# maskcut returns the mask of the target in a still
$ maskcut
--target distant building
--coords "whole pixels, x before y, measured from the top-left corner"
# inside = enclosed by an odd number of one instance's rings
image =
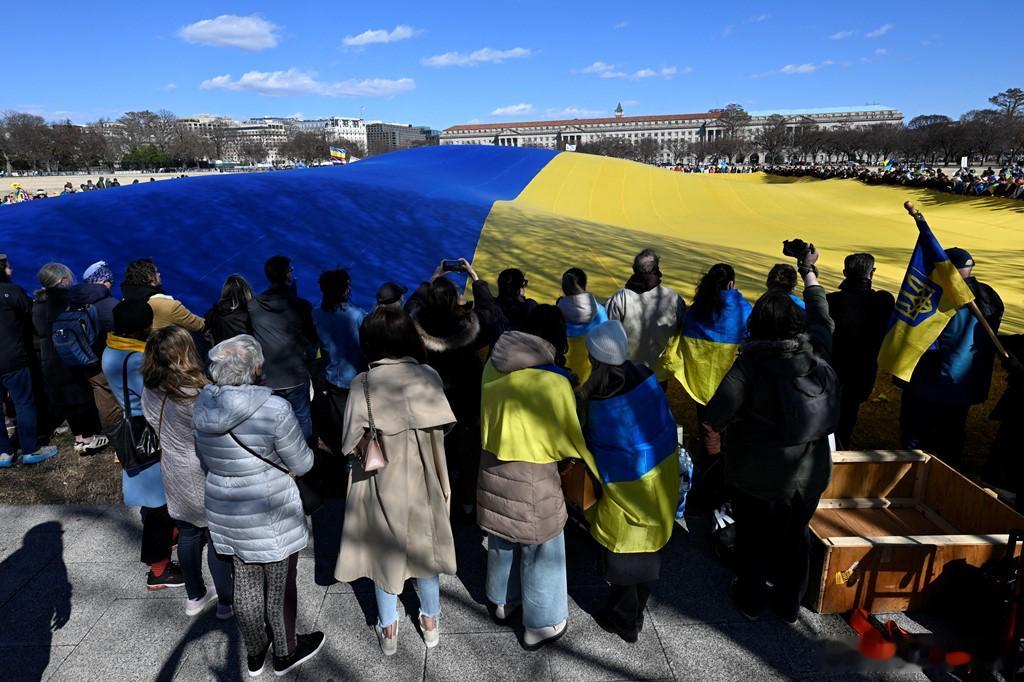
[[[428,127],[378,122],[366,124],[367,138],[367,150],[371,153],[381,153],[416,146],[422,146],[440,143],[441,133]]]
[[[344,139],[357,143],[365,150],[368,143],[366,122],[360,118],[331,117],[331,118],[295,121],[296,128],[303,131],[322,132],[328,141],[332,142]]]
[[[265,119],[258,122],[250,121],[234,124],[223,131],[226,137],[224,146],[223,161],[247,163],[251,160],[246,158],[245,149],[247,144],[261,145],[267,151],[267,157],[261,162],[273,164],[282,160],[278,153],[279,147],[287,141],[291,133],[291,129],[283,122],[273,122]]]
[[[729,129],[722,119],[721,110],[698,113],[639,116],[625,116],[620,102],[612,117],[600,118],[454,125],[441,132],[440,144],[464,144],[539,147],[553,149],[576,144],[584,144],[603,137],[624,138],[634,143],[644,138],[652,138],[662,146],[661,161],[669,162],[673,153],[667,148],[670,143],[687,142],[708,142],[726,137]],[[902,113],[890,107],[873,105],[846,107],[749,111],[749,119],[736,131],[739,139],[750,139],[767,124],[770,116],[779,115],[785,117],[788,127],[795,128],[812,124],[826,129],[840,126],[863,127],[880,124],[899,125],[903,119]]]

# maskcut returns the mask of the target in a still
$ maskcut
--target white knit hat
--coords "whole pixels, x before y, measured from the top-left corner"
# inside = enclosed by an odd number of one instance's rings
[[[596,360],[605,364],[616,366],[622,365],[628,360],[627,337],[623,325],[617,320],[610,320],[598,325],[587,335],[585,343],[590,355]]]

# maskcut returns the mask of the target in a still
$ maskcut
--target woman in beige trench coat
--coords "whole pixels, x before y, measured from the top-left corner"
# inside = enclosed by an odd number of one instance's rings
[[[422,363],[426,355],[409,315],[400,309],[379,308],[365,319],[360,330],[360,343],[370,369],[353,380],[343,422],[343,453],[353,453],[370,424],[366,389],[368,385],[370,412],[388,462],[384,468],[366,473],[358,457],[354,460],[348,491],[340,554],[335,575],[339,581],[352,581],[365,576],[373,580],[378,611],[377,634],[385,656],[397,652],[398,624],[397,601],[407,579],[415,577],[420,601],[419,626],[428,649],[438,645],[438,618],[440,614],[439,575],[456,573],[454,541],[449,518],[450,490],[444,447],[444,434],[456,422],[437,372]]]

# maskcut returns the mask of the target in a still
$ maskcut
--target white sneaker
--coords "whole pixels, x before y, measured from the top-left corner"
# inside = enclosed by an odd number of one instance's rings
[[[389,638],[385,637],[383,633],[385,628],[380,628],[379,626],[375,626],[379,641],[382,651],[385,656],[391,656],[397,653],[398,641],[398,627],[400,622],[396,620],[395,627],[395,632],[393,637]]]
[[[2,453],[0,456],[0,468],[9,468],[14,466],[17,462],[17,457],[14,455],[6,453]]]
[[[192,617],[201,613],[219,598],[214,587],[210,586],[205,595],[197,599],[187,599],[185,610],[186,615]]]
[[[528,628],[525,631],[523,640],[525,648],[532,651],[540,648],[546,644],[550,643],[558,639],[564,635],[567,629],[567,618],[557,625],[534,629]]]
[[[424,625],[425,616],[420,616],[420,628],[426,648],[429,649],[435,648],[439,643],[439,618],[434,616],[434,628],[429,630]]]
[[[75,451],[84,456],[92,455],[104,449],[109,443],[108,437],[103,435],[94,435],[87,440],[75,443]]]

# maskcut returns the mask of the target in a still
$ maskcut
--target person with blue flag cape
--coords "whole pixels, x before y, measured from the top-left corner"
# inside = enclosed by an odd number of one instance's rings
[[[589,377],[591,369],[585,343],[586,335],[598,325],[608,320],[607,311],[587,289],[587,274],[579,268],[571,268],[564,273],[562,279],[562,288],[564,295],[556,301],[556,305],[565,317],[567,338],[569,346],[566,358],[568,367],[578,378],[581,384]]]
[[[713,395],[734,361],[746,333],[751,306],[735,287],[735,269],[728,264],[720,263],[711,267],[698,284],[694,299],[685,319],[681,334],[671,341],[662,359],[663,367],[677,379],[691,397],[701,406],[706,405]]]
[[[619,321],[609,321],[595,327],[585,339],[593,370],[588,381],[578,390],[579,410],[589,453],[603,492],[599,501],[586,512],[592,537],[604,548],[604,570],[610,589],[606,609],[596,617],[600,625],[630,643],[637,641],[652,583],[659,578],[660,562],[658,551],[670,540],[678,497],[679,471],[676,423],[667,400],[652,369],[629,361],[626,331]]]
[[[1002,301],[994,289],[973,277],[975,262],[970,253],[961,248],[943,249],[920,212],[908,201],[907,210],[915,219],[919,232],[918,240],[896,302],[893,315],[879,353],[879,366],[893,373],[902,387],[900,423],[903,446],[909,449],[927,449],[954,466],[960,463],[965,439],[966,421],[971,405],[982,403],[988,398],[996,346],[986,335],[985,324],[994,332],[998,330],[1004,308]]]
[[[564,319],[556,306],[540,304],[529,313],[522,331],[509,331],[497,338],[483,372],[481,410],[481,462],[477,485],[477,523],[487,535],[487,564],[486,595],[499,622],[506,622],[513,611],[522,608],[523,646],[532,651],[563,636],[568,626],[568,603],[565,558],[564,527],[568,517],[557,463],[577,458],[592,463],[577,416],[575,396],[564,363],[566,340]]]

